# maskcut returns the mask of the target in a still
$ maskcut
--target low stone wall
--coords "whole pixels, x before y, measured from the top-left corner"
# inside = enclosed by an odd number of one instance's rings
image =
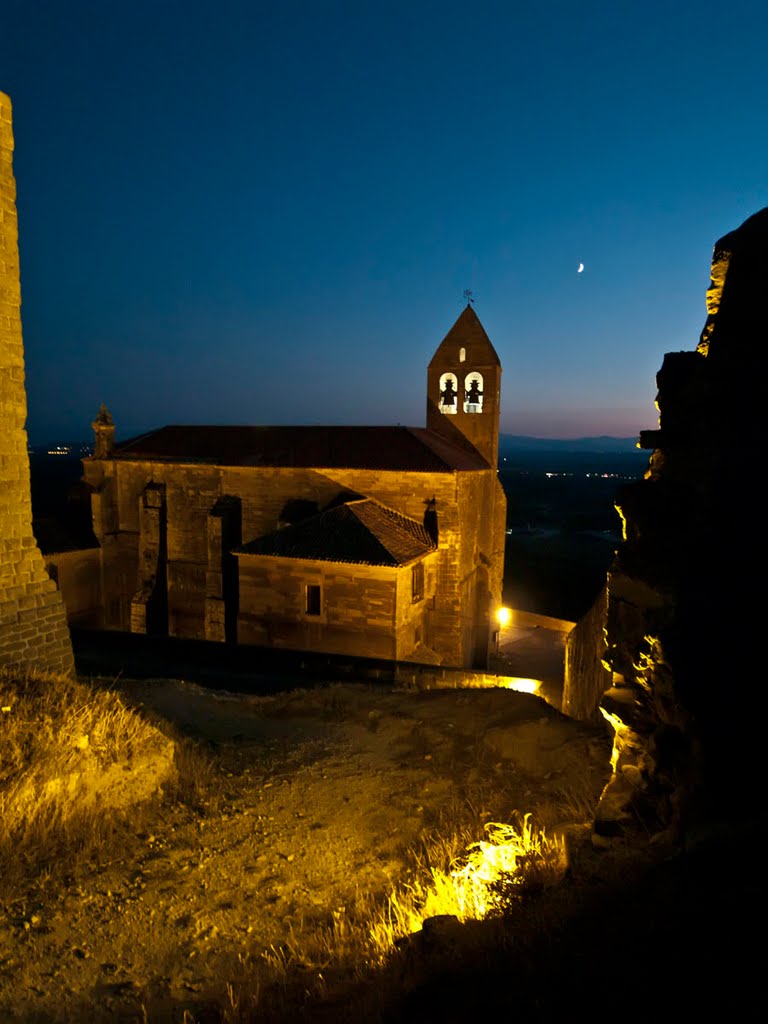
[[[522,681],[520,677],[499,675],[487,672],[468,670],[469,669],[421,665],[410,663],[398,663],[395,668],[395,684],[421,690],[444,689],[491,688],[514,689],[516,684]]]
[[[607,588],[603,588],[593,607],[578,623],[567,638],[565,652],[565,671],[562,710],[568,716],[581,721],[596,722],[602,720],[599,708],[602,696],[611,684],[612,674],[604,667],[603,660],[606,654],[605,623],[607,603]]]
[[[63,599],[69,625],[84,628],[100,628],[103,624],[102,588],[101,583],[101,548],[94,548],[47,554],[43,556],[46,568],[50,576],[56,583]]]
[[[532,628],[538,627],[555,631],[569,633],[576,625],[573,621],[556,618],[516,609],[510,609],[511,613],[509,627]]]

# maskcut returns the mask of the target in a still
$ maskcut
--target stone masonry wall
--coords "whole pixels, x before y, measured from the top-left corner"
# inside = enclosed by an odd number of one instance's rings
[[[568,636],[565,649],[564,686],[562,705],[563,713],[579,721],[601,722],[600,701],[612,682],[612,675],[602,662],[606,652],[605,629],[608,595],[604,586],[589,612],[577,623]]]
[[[439,529],[439,582],[424,639],[449,664],[464,665],[461,631],[455,626],[464,614],[462,599],[460,565],[465,566],[463,575],[469,578],[474,567],[473,557],[481,551],[492,558],[491,543],[477,540],[485,494],[493,487],[499,490],[503,516],[503,496],[494,472],[477,472],[478,484],[467,487],[459,502],[456,473],[411,473],[369,470],[331,470],[223,467],[89,458],[83,461],[85,477],[98,498],[94,505],[94,529],[103,549],[105,588],[105,623],[108,628],[128,629],[130,622],[124,617],[114,617],[110,609],[115,601],[127,608],[136,589],[136,553],[140,540],[139,517],[140,495],[150,481],[165,484],[167,499],[168,632],[174,637],[205,639],[207,573],[209,569],[208,518],[211,510],[224,495],[239,497],[242,510],[242,538],[245,542],[277,528],[281,509],[289,499],[304,498],[323,505],[344,490],[365,494],[419,521],[423,517],[427,499],[435,497]],[[247,611],[246,598],[242,594],[241,614]],[[499,566],[503,565],[503,552],[496,557]],[[500,581],[495,588],[500,598]]]
[[[595,824],[599,836],[608,837],[637,828],[678,839],[712,824],[762,814],[765,785],[765,754],[760,735],[765,670],[764,579],[768,542],[760,511],[764,457],[765,384],[768,368],[768,206],[715,243],[705,327],[696,350],[667,353],[656,378],[659,429],[640,432],[640,446],[652,452],[645,478],[622,487],[615,502],[624,522],[624,537],[608,574],[604,660],[611,673],[611,686],[602,697],[601,711],[615,730],[612,777],[601,798]]]
[[[74,672],[74,660],[63,601],[48,573],[32,533],[30,475],[25,425],[27,412],[24,379],[24,360],[20,313],[21,304],[15,183],[12,168],[13,143],[11,101],[5,94],[0,93],[0,668],[35,669],[68,673]]]

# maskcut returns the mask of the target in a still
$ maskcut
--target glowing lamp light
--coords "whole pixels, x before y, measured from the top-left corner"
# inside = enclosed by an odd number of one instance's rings
[[[506,685],[507,688],[516,692],[533,694],[537,693],[541,685],[541,680],[519,677],[513,677]]]
[[[512,613],[510,608],[502,606],[497,610],[496,617],[499,624],[502,628],[508,626],[511,620]]]

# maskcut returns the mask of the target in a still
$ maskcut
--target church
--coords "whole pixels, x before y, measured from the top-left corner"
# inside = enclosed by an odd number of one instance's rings
[[[450,666],[485,667],[502,589],[507,502],[497,476],[501,364],[472,306],[467,305],[436,351],[428,367],[426,427],[330,426],[165,426],[117,445],[112,417],[103,405],[94,423],[95,454],[84,460],[84,478],[90,491],[93,529],[100,546],[102,625],[105,629]]]

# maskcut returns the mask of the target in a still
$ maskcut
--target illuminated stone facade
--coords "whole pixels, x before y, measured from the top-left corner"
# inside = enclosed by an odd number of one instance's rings
[[[468,305],[438,349],[427,373],[427,428],[381,427],[168,427],[114,446],[112,419],[104,408],[95,422],[96,454],[84,462],[85,477],[92,489],[93,525],[102,548],[104,627],[192,638],[461,666],[484,666],[487,660],[502,585],[506,505],[496,474],[501,364],[473,309]],[[446,373],[454,374],[457,409],[441,412]]]
[[[21,302],[15,184],[12,165],[13,147],[11,104],[8,97],[0,92],[0,668],[36,669],[70,673],[74,670],[73,655],[63,602],[54,582],[50,579],[32,533],[29,462],[25,424],[27,411],[24,378],[24,357],[20,313]]]

